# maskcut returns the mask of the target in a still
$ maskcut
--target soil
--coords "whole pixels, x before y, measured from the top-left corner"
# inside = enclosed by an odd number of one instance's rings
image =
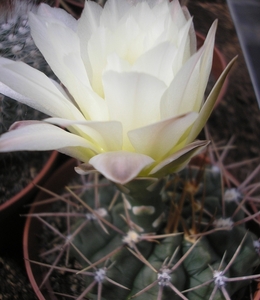
[[[14,260],[7,257],[0,257],[0,300],[37,300],[37,298],[33,291],[23,270]]]
[[[44,165],[50,156],[51,152],[17,152],[15,153],[1,153],[0,156],[0,205],[11,199],[15,195],[28,185],[37,175]]]

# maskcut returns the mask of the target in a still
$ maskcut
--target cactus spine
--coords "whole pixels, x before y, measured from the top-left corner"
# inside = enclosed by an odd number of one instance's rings
[[[43,255],[50,271],[48,276],[58,268],[57,264],[65,253],[69,253],[70,262],[77,260],[77,270],[63,266],[68,272],[78,272],[78,278],[82,276],[83,287],[81,293],[73,295],[81,300],[85,296],[91,299],[126,299],[135,298],[144,300],[157,299],[187,299],[191,300],[208,299],[230,299],[234,295],[252,279],[260,277],[253,274],[260,261],[257,251],[258,237],[246,229],[245,220],[254,216],[246,216],[243,200],[244,196],[235,188],[226,188],[223,184],[223,175],[219,169],[210,165],[198,167],[190,165],[178,174],[172,175],[157,183],[147,179],[142,181],[137,180],[125,186],[118,188],[104,178],[89,176],[84,185],[84,191],[68,189],[66,196],[62,196],[64,207],[64,213],[53,212],[53,216],[60,219],[59,223],[65,222],[64,216],[69,224],[65,233],[62,229],[63,241],[56,249],[47,249]],[[46,213],[35,215],[43,221]],[[76,204],[80,206],[80,213],[72,207]],[[58,230],[50,226],[52,234]],[[53,222],[52,217],[48,217],[46,222]],[[59,204],[56,208],[61,209]]]

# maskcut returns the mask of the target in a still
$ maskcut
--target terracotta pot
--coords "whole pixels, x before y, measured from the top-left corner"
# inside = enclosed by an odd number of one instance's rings
[[[37,219],[29,216],[26,221],[24,229],[23,240],[23,250],[26,270],[31,284],[36,294],[40,300],[49,299],[53,300],[57,300],[56,296],[48,291],[52,290],[47,281],[43,288],[40,290],[39,288],[44,274],[42,269],[39,265],[31,263],[30,260],[39,261],[38,251],[39,247],[39,242],[37,238],[41,232],[42,223]],[[52,191],[56,192],[60,192],[62,189],[68,182],[72,178],[76,175],[74,168],[77,164],[76,159],[70,159],[65,163],[58,169],[54,173],[49,179],[44,186],[46,188]],[[48,208],[48,204],[45,205],[33,206],[28,214],[36,213]],[[48,194],[42,191],[36,196],[35,202],[48,198]]]
[[[50,174],[54,167],[58,156],[58,152],[57,151],[53,151],[45,164],[41,170],[33,180],[23,189],[18,193],[4,203],[0,205],[0,222],[4,221],[5,220],[25,204],[32,200],[35,195],[37,191],[37,189],[35,185],[39,185],[44,183],[47,178]]]
[[[253,297],[254,297],[253,300],[259,300],[260,298],[260,283],[258,283],[257,287],[257,291],[255,293]]]

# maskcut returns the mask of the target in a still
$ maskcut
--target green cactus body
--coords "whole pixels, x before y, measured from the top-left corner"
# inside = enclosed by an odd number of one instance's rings
[[[148,266],[144,266],[139,273],[136,278],[134,282],[134,286],[131,294],[134,295],[154,282],[159,279],[162,274],[167,274],[170,276],[164,276],[166,277],[165,281],[168,279],[172,284],[176,288],[181,291],[185,288],[186,276],[185,271],[182,265],[172,272],[167,273],[167,270],[170,270],[177,263],[181,256],[180,250],[178,251],[169,265],[165,261],[168,257],[168,261],[169,261],[174,252],[178,249],[182,240],[183,239],[181,235],[176,235],[178,236],[165,238],[163,241],[155,246],[153,252],[149,257],[149,261],[154,267],[158,272],[153,272]],[[167,282],[161,282],[155,285],[145,293],[140,296],[140,299],[147,300],[154,299],[158,299],[158,284],[163,288],[163,292],[162,299],[180,299],[173,290],[167,286]]]
[[[207,268],[210,264],[214,263],[217,259],[215,252],[208,243],[207,238],[206,239],[205,237],[200,240],[191,253],[183,263],[186,271],[187,271],[190,276],[192,276],[196,274],[198,274]],[[183,238],[182,246],[182,250],[185,254],[192,245],[192,243],[184,239]]]
[[[189,285],[191,288],[202,284],[210,280],[208,279],[213,277],[212,276],[212,270],[208,267],[206,267],[200,272],[196,274],[191,275],[189,278]],[[213,281],[204,286],[199,289],[192,291],[187,294],[187,298],[189,299],[196,300],[208,299],[211,294],[213,289],[214,289],[214,283]],[[219,289],[217,291],[214,297],[214,300],[225,300],[225,298]],[[219,267],[220,261],[211,265],[212,268],[217,270]],[[227,272],[225,276],[229,276],[229,272]],[[227,288],[229,293],[230,294],[229,288]],[[223,264],[223,267],[225,267],[225,264]]]
[[[71,259],[76,258],[85,273],[84,278],[85,284],[89,289],[86,294],[91,299],[100,299],[109,300],[116,299],[123,300],[133,298],[145,300],[167,299],[171,300],[180,299],[199,300],[212,299],[225,300],[223,291],[232,296],[248,282],[228,282],[229,278],[251,275],[260,262],[258,254],[255,250],[254,241],[258,239],[254,234],[248,233],[244,224],[237,225],[234,223],[243,220],[244,213],[239,212],[232,218],[240,199],[232,199],[227,195],[223,210],[222,181],[221,174],[209,167],[203,170],[189,166],[177,175],[170,176],[167,182],[159,181],[150,186],[148,181],[144,181],[140,186],[133,184],[120,188],[125,194],[118,193],[117,187],[105,179],[91,181],[93,188],[88,188],[80,194],[82,206],[85,203],[92,208],[81,221],[75,221],[72,227],[75,232],[80,226],[84,226],[72,239],[73,247],[70,252]],[[137,215],[132,208],[137,206],[143,206]],[[111,200],[116,198],[116,202],[111,206]],[[149,218],[149,222],[142,219]]]

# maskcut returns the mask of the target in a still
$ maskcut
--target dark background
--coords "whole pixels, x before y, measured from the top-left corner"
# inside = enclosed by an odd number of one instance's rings
[[[239,161],[254,157],[259,157],[260,143],[260,113],[258,105],[251,82],[240,46],[229,10],[225,0],[188,0],[188,7],[190,12],[194,17],[194,22],[196,30],[206,35],[207,31],[214,20],[218,18],[218,28],[216,36],[216,45],[224,55],[227,62],[237,55],[239,56],[229,75],[229,83],[227,93],[219,105],[214,111],[209,121],[209,127],[215,141],[223,140],[227,141],[233,134],[235,137],[235,143],[236,149],[231,151],[227,161]],[[241,180],[256,166],[252,165],[244,168],[239,175]]]

